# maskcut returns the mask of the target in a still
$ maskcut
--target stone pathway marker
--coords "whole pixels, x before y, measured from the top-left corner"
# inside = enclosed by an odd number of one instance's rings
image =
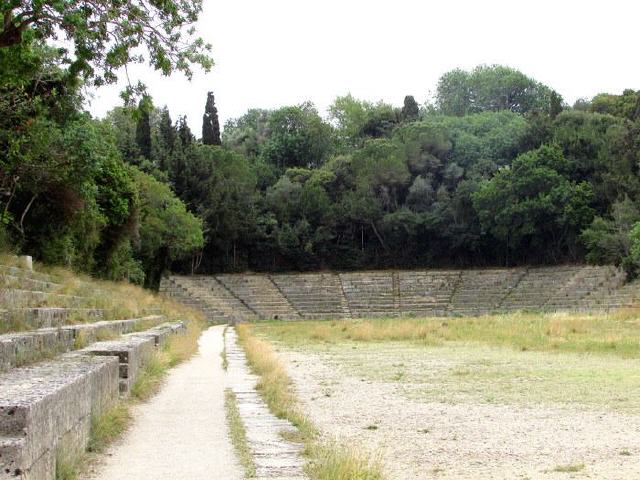
[[[205,331],[199,340],[200,352],[189,361],[171,370],[160,392],[147,403],[135,407],[133,413],[134,422],[121,441],[112,447],[94,473],[85,477],[94,480],[174,480],[180,479],[199,480],[241,480],[243,476],[242,469],[237,461],[229,438],[224,409],[225,373],[222,368],[220,353],[223,347],[223,326],[216,326]]]
[[[230,387],[236,396],[237,406],[246,429],[246,435],[256,469],[256,480],[274,479],[283,480],[307,480],[303,472],[304,461],[301,457],[302,445],[283,440],[280,432],[288,430],[295,431],[295,427],[286,420],[276,418],[270,411],[255,389],[258,377],[250,372],[247,365],[245,353],[237,341],[235,329],[229,328],[226,335],[226,350]]]

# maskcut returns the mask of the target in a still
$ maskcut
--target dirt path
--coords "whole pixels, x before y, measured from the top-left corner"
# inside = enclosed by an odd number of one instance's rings
[[[398,382],[375,381],[358,376],[333,354],[281,350],[280,355],[286,362],[304,409],[327,436],[336,437],[349,444],[358,444],[381,455],[390,480],[529,479],[558,480],[567,478],[622,480],[640,477],[640,416],[618,413],[602,408],[579,409],[561,405],[530,406],[507,404],[490,404],[478,402],[451,403],[412,400],[407,396],[409,385]],[[373,368],[381,361],[393,361],[388,358],[380,359],[372,355],[361,368]]]
[[[122,440],[110,450],[90,478],[94,480],[174,480],[178,479],[201,480],[239,480],[243,479],[242,470],[238,464],[228,437],[224,405],[225,373],[221,365],[220,353],[223,347],[223,326],[216,326],[205,331],[199,341],[200,349],[198,355],[188,362],[173,369],[159,394],[149,402],[135,408],[133,413],[134,423]]]

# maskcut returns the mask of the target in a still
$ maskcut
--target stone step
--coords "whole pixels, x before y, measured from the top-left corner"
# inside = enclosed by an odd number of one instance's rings
[[[116,340],[100,342],[97,342],[79,351],[79,353],[98,356],[117,357],[119,361],[119,391],[120,395],[124,396],[128,395],[137,380],[142,366],[148,362],[155,351],[156,343],[155,336],[135,335],[133,336],[126,336]]]
[[[138,332],[126,334],[125,337],[130,336],[135,336],[152,338],[156,347],[163,347],[172,335],[183,335],[186,331],[186,326],[184,322],[176,322],[174,323],[164,323],[153,328]]]
[[[229,274],[212,277],[183,277],[184,294],[193,296],[210,305],[226,305],[231,316],[248,305],[255,313],[244,317],[249,319],[262,318],[336,318],[411,315],[454,315],[521,310],[574,310],[592,307],[600,309],[619,304],[627,305],[640,295],[640,287],[633,290],[622,284],[625,275],[614,267],[580,266],[548,267],[475,270],[372,271],[335,273],[329,272],[293,274]],[[219,289],[223,284],[245,303],[228,304],[203,288],[208,280]]]
[[[9,288],[0,290],[0,304],[5,308],[21,308],[50,306],[65,307],[77,307],[86,306],[88,299],[84,297],[31,290],[17,289]]]
[[[48,281],[28,277],[24,277],[7,274],[0,274],[0,286],[3,288],[12,288],[32,290],[50,291],[61,287],[61,285],[47,280]]]
[[[15,276],[23,278],[30,278],[47,282],[52,281],[52,277],[50,275],[14,266],[0,265],[0,274],[7,275]]]
[[[0,374],[0,480],[19,478],[34,480],[54,480],[56,476],[56,462],[68,460],[72,462],[84,453],[89,440],[91,419],[105,412],[119,396],[128,392],[144,363],[162,342],[157,335],[161,333],[168,335],[184,331],[185,325],[181,322],[159,325],[147,332],[140,332],[127,335],[117,342],[100,342],[81,351],[65,354],[54,360],[19,368]],[[149,325],[147,319],[138,326]]]
[[[95,342],[106,337],[112,337],[152,327],[164,321],[164,316],[147,316],[142,318],[108,321],[100,321],[95,323],[72,325],[55,328],[47,328],[34,331],[0,335],[0,371],[6,371],[10,369],[49,358],[61,353],[84,347],[88,343]]]
[[[34,308],[20,308],[0,311],[0,333],[4,333],[13,331],[30,330],[45,328],[58,327],[71,322],[72,320],[93,321],[104,318],[106,312],[102,309],[76,308],[56,307],[36,307]]]
[[[99,358],[80,355],[68,354],[57,360],[28,367],[22,367],[0,375],[0,480],[20,478],[38,480],[54,480],[56,476],[56,462],[60,459],[75,458],[84,452],[89,440],[91,418],[105,412],[118,396],[118,360],[114,357]]]

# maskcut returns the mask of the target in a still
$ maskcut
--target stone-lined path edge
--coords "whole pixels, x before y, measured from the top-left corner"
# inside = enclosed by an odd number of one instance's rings
[[[228,364],[228,385],[235,395],[238,409],[246,430],[246,437],[256,470],[256,479],[261,480],[275,479],[284,480],[308,480],[304,472],[304,461],[301,456],[302,446],[282,439],[281,431],[296,431],[295,427],[287,420],[275,418],[255,388],[259,378],[250,372],[244,351],[238,342],[237,335],[234,328],[228,328],[225,337],[225,345]]]
[[[237,460],[230,440],[225,416],[224,395],[226,380],[220,354],[223,347],[223,326],[216,326],[204,331],[199,340],[199,352],[193,358],[170,371],[159,393],[146,403],[138,405],[133,409],[133,423],[122,439],[110,447],[83,479],[90,480],[241,480],[243,476],[242,469]]]

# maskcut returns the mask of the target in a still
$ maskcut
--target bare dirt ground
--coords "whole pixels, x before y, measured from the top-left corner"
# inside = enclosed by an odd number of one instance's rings
[[[625,480],[640,478],[640,402],[638,398],[640,363],[636,360],[581,355],[515,351],[510,349],[467,345],[448,347],[430,347],[391,343],[347,344],[314,347],[278,348],[292,378],[304,409],[325,434],[362,447],[380,456],[390,479],[556,479],[579,478]]]

